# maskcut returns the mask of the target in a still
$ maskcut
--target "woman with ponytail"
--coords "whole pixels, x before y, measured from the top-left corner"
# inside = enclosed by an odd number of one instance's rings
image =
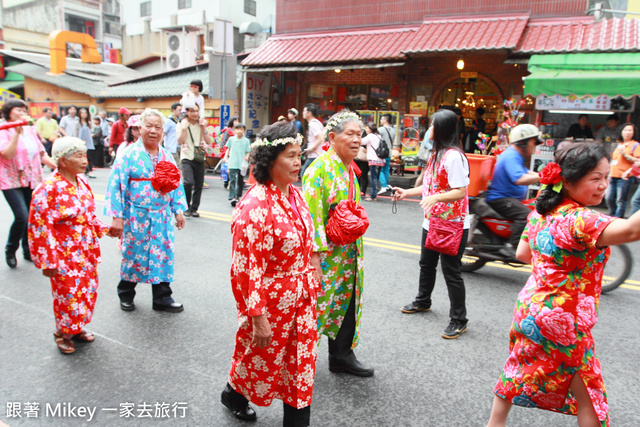
[[[548,163],[540,174],[542,189],[536,201],[536,211],[531,213],[517,249],[517,259],[532,265],[532,274],[517,299],[510,335],[509,356],[496,387],[492,413],[488,426],[504,426],[512,405],[534,407],[577,416],[579,426],[609,426],[607,398],[591,331],[596,322],[604,266],[610,253],[608,246],[622,244],[640,239],[640,214],[636,214],[626,220],[608,216],[590,208],[602,202],[609,184],[609,153],[602,143],[571,143],[555,152],[555,162]]]

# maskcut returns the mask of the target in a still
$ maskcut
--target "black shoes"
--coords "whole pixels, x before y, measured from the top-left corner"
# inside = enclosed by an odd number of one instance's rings
[[[446,339],[453,339],[457,338],[467,330],[468,321],[460,321],[452,319],[448,326],[443,332],[441,336]]]
[[[374,369],[366,366],[359,362],[353,353],[346,359],[336,359],[329,356],[329,370],[334,373],[345,373],[361,377],[370,377],[374,375]]]
[[[154,302],[152,306],[152,309],[158,311],[164,311],[172,313],[176,313],[181,312],[185,309],[181,303],[174,302],[169,304],[158,304]]]
[[[188,208],[184,213],[183,211],[183,216],[188,217],[190,217],[192,215],[190,210]]]
[[[237,203],[237,199],[232,199],[230,202],[230,203],[232,207],[236,207]]]
[[[430,308],[423,308],[416,306],[413,302],[402,307],[401,310],[404,313],[411,314],[419,312],[426,312],[430,311]]]
[[[242,399],[247,403],[242,404],[238,404],[241,402],[236,402],[236,405],[232,402],[234,395],[240,395],[236,392],[228,385],[223,391],[221,395],[221,402],[237,419],[245,421],[256,421],[257,417],[256,413],[252,407],[251,407],[246,399]],[[240,398],[235,400],[241,400]]]
[[[200,217],[200,215],[197,211],[193,211],[192,209],[190,216],[193,217]]]
[[[134,311],[136,307],[135,306],[134,302],[127,302],[121,301],[120,304],[121,309],[124,311]]]
[[[23,252],[23,256],[25,260],[29,262],[33,262],[32,259],[30,252],[26,251],[28,252]]]
[[[7,265],[11,268],[16,268],[17,266],[17,260],[15,256],[15,252],[7,251],[5,251]]]

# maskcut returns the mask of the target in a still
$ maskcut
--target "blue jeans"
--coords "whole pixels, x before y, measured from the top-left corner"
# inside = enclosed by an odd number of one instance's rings
[[[229,169],[229,194],[228,199],[231,200],[235,199],[238,200],[241,200],[244,187],[244,181],[243,177],[240,173],[240,169]]]
[[[628,192],[631,182],[631,178],[627,180],[620,178],[611,177],[610,182],[609,189],[606,197],[609,210],[609,215],[623,219],[626,211]]]
[[[27,229],[29,210],[33,190],[29,187],[22,187],[20,188],[2,190],[4,196],[12,210],[14,215],[14,221],[10,228],[9,235],[5,249],[6,252],[15,253],[20,246],[22,240],[23,253],[29,253]]]
[[[371,174],[371,198],[373,199],[377,197],[377,193],[380,189],[380,172],[382,167],[380,166],[376,166],[370,165],[372,166],[369,166]]]
[[[383,166],[379,175],[380,188],[384,188],[388,186],[389,182],[390,168],[390,157],[389,157],[385,159],[385,166]]]
[[[639,184],[632,198],[631,203],[631,209],[630,216],[632,215],[639,210],[640,210],[640,184]]]

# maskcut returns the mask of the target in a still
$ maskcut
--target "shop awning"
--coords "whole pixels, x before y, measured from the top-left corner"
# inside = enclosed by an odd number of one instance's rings
[[[529,20],[529,14],[518,14],[490,15],[478,15],[471,17],[464,17],[430,18],[425,20],[417,32],[411,44],[402,49],[404,53],[414,54],[419,53],[479,51],[485,50],[510,49],[515,48]]]
[[[407,60],[406,55],[402,53],[402,49],[408,44],[415,34],[418,26],[398,28],[384,28],[368,30],[288,35],[276,35],[271,37],[240,63],[245,67],[275,67],[309,65],[330,65],[336,68],[340,64],[353,64],[369,62],[379,63],[384,61],[395,62]]]
[[[524,93],[536,97],[543,94],[550,96],[556,95],[567,96],[573,95],[580,96],[590,95],[594,97],[601,95],[606,95],[610,97],[622,96],[626,98],[636,95],[640,95],[640,53],[586,53],[585,54],[533,55],[529,61],[528,70],[532,73],[525,78],[525,86]]]

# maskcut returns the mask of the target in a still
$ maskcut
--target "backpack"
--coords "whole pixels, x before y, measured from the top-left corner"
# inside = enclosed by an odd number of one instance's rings
[[[385,159],[389,157],[389,149],[385,141],[384,141],[382,137],[379,137],[379,145],[375,150],[376,155],[381,159]]]

